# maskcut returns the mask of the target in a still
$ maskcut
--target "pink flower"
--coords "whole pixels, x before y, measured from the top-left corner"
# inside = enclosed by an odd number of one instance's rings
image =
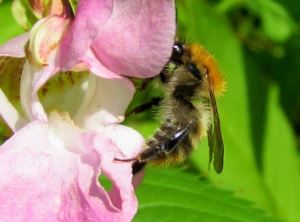
[[[119,133],[130,138],[132,142],[126,147],[124,141],[111,138],[105,133],[97,133],[76,128],[73,123],[57,113],[50,114],[48,123],[33,121],[20,130],[0,148],[0,207],[1,221],[83,221],[130,221],[136,212],[137,208],[137,203],[131,181],[132,177],[130,164],[114,162],[114,156],[131,156],[140,149],[142,138],[134,131],[119,125],[113,125],[111,131],[115,133]],[[98,182],[98,177],[101,173],[112,181],[113,187],[108,193]]]
[[[46,120],[46,114],[42,112],[42,107],[39,103],[37,95],[38,90],[46,83],[48,79],[60,71],[75,70],[88,70],[98,77],[113,79],[118,78],[122,79],[126,76],[142,77],[144,78],[153,76],[158,74],[170,56],[175,34],[175,8],[173,0],[160,0],[162,1],[148,0],[143,1],[137,0],[83,0],[79,2],[76,14],[75,19],[52,15],[45,17],[36,24],[31,31],[30,35],[26,34],[13,40],[5,46],[0,49],[0,54],[17,57],[25,56],[21,46],[26,44],[29,37],[26,54],[31,66],[27,70],[28,76],[25,80],[31,82],[32,88],[30,95],[26,95],[32,102],[27,110],[29,116],[42,120]],[[11,47],[17,49],[12,52]]]
[[[0,54],[13,64],[9,73],[0,65],[0,72],[5,79],[19,79],[18,66],[24,64],[20,81],[20,97],[21,109],[17,110],[8,96],[11,89],[0,91],[0,114],[11,129],[16,133],[0,147],[0,209],[1,221],[131,221],[137,210],[137,204],[132,183],[131,163],[115,162],[114,158],[132,158],[142,149],[143,138],[135,131],[119,124],[124,118],[124,113],[134,94],[134,85],[124,76],[147,77],[157,75],[170,55],[175,33],[175,17],[174,2],[170,0],[129,0],[81,0],[74,19],[61,16],[49,15],[35,24],[30,33],[16,38],[0,48]],[[106,191],[98,181],[99,175],[105,175],[112,183],[111,191]],[[56,78],[62,78],[61,87],[54,83]],[[75,71],[68,75],[60,72],[69,70]],[[45,96],[40,93],[40,89],[45,90]],[[18,81],[12,84],[17,89]],[[26,60],[24,49],[26,44]]]

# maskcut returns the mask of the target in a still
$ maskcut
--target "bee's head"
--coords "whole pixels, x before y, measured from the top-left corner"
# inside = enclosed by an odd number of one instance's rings
[[[172,62],[173,63],[177,65],[177,66],[182,65],[195,77],[199,80],[202,81],[202,76],[196,65],[197,64],[192,63],[191,59],[188,58],[190,58],[190,54],[188,46],[181,42],[175,42],[173,49],[172,55],[170,59]]]
[[[185,76],[179,77],[188,81],[193,81],[197,80],[201,82],[206,82],[206,75],[209,75],[211,82],[212,88],[213,86],[214,91],[217,95],[222,93],[225,88],[225,82],[222,76],[212,55],[209,54],[206,49],[200,45],[196,44],[185,44],[181,42],[175,42],[173,49],[172,55],[170,59],[172,63],[174,63],[177,67],[180,66],[184,67],[188,72],[192,74],[193,78],[189,80],[185,79],[189,76]],[[202,84],[204,86],[208,84]]]

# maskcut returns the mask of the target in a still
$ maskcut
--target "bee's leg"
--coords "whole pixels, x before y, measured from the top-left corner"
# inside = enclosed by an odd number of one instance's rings
[[[115,161],[127,162],[134,161],[133,165],[132,166],[132,171],[133,175],[134,175],[142,170],[149,161],[157,159],[166,157],[169,154],[173,152],[178,148],[180,143],[185,139],[187,138],[189,132],[189,128],[188,126],[182,129],[176,129],[174,133],[163,142],[150,145],[150,141],[147,143],[149,147],[139,154],[137,157],[129,159],[121,159],[115,158]],[[157,135],[160,131],[156,133]]]
[[[146,162],[143,162],[135,161],[132,166],[132,174],[134,175],[138,173],[146,166]]]
[[[148,102],[138,106],[134,108],[125,115],[125,117],[127,117],[133,114],[138,114],[152,108],[154,106],[155,106],[159,105],[162,99],[161,97],[155,97],[153,98]]]
[[[181,129],[177,129],[170,135],[171,134],[165,135],[169,137],[167,138],[162,138],[159,140],[150,140],[147,144],[149,148],[145,149],[142,153],[141,152],[137,158],[140,163],[146,162],[160,158],[164,158],[165,157],[169,154],[174,152],[179,146],[179,145],[182,141],[188,137],[189,130],[188,126]],[[162,131],[158,131],[154,136],[154,138],[159,137],[161,137],[159,135]],[[162,140],[164,142],[159,142]]]

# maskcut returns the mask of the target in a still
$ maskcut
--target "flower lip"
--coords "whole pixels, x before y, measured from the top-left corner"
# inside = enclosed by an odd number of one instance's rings
[[[59,218],[64,221],[83,221],[79,218],[84,218],[88,221],[102,221],[108,218],[112,221],[131,221],[137,210],[137,202],[135,197],[132,182],[131,165],[126,163],[118,163],[113,160],[115,155],[121,155],[119,148],[115,145],[114,140],[109,138],[102,134],[97,134],[89,132],[83,132],[75,127],[68,121],[57,113],[49,117],[49,123],[43,123],[39,121],[32,122],[19,131],[0,148],[0,200],[2,204],[0,210],[2,221],[24,221],[29,217],[35,221],[55,221]],[[113,182],[112,190],[108,192],[98,182],[99,171]],[[138,144],[135,139],[129,147],[134,150]],[[13,213],[17,208],[18,214]],[[9,164],[13,161],[13,165]]]

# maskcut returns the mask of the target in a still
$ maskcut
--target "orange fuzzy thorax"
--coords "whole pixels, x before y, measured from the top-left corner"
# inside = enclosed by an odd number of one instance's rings
[[[192,44],[188,46],[188,47],[191,53],[191,57],[193,62],[197,65],[198,69],[201,70],[206,69],[207,73],[209,76],[211,80],[212,86],[214,90],[215,94],[220,95],[225,89],[225,82],[221,73],[219,70],[215,60],[212,55],[210,55],[206,49],[200,45],[196,44]]]

